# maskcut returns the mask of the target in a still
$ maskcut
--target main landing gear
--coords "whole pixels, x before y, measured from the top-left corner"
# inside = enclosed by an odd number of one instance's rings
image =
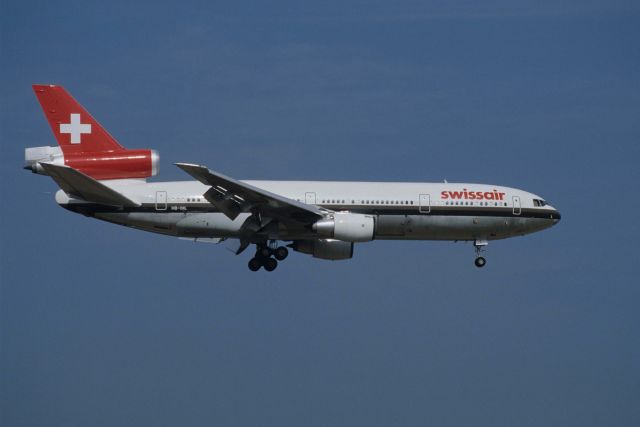
[[[486,260],[484,257],[480,256],[481,253],[485,248],[488,244],[488,241],[484,240],[476,240],[475,239],[474,244],[476,255],[475,262],[474,262],[476,267],[481,268],[485,266],[486,264]]]
[[[272,271],[276,269],[278,265],[278,261],[282,261],[287,258],[289,252],[287,248],[283,246],[278,247],[276,246],[277,242],[271,241],[269,246],[265,245],[257,245],[256,253],[254,257],[248,262],[248,266],[251,271],[258,271],[262,266],[267,271]]]

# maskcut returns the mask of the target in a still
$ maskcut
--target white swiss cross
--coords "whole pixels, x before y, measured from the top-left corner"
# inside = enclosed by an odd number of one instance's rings
[[[81,134],[91,134],[91,124],[82,124],[80,118],[80,114],[73,114],[73,112],[70,116],[70,123],[66,124],[60,124],[60,133],[67,134],[71,134],[71,144],[81,144]]]

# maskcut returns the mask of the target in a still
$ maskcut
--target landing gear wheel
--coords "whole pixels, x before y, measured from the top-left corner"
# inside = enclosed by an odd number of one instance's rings
[[[251,258],[249,262],[248,261],[248,266],[251,271],[258,271],[262,266],[262,262],[260,259],[256,258]]]
[[[268,258],[264,260],[264,268],[265,270],[270,272],[276,269],[276,268],[278,264],[277,260],[273,258]]]
[[[272,254],[272,250],[269,248],[265,246],[266,247],[260,247],[257,252],[258,255],[262,257],[267,258],[271,256]]]
[[[275,257],[278,261],[282,261],[287,258],[289,252],[287,248],[283,246],[279,246],[281,247],[276,248],[274,252]]]
[[[480,268],[485,266],[486,264],[486,259],[483,257],[478,257],[475,259],[475,263],[476,267]]]

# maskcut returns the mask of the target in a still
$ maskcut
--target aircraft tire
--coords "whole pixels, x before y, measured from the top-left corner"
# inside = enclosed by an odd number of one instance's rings
[[[477,257],[475,260],[475,266],[479,268],[481,268],[485,266],[486,264],[486,259],[483,257]]]
[[[270,272],[276,269],[278,264],[277,260],[273,258],[268,258],[264,260],[264,265],[263,265],[265,270]]]
[[[262,247],[257,251],[258,256],[265,258],[266,258],[272,255],[272,251],[270,248],[266,247]]]
[[[279,261],[282,261],[288,257],[289,252],[287,248],[283,246],[281,246],[276,249],[275,248],[274,254],[275,258]]]
[[[257,271],[262,267],[262,263],[260,259],[253,257],[255,258],[251,258],[248,263],[248,268],[252,271]]]

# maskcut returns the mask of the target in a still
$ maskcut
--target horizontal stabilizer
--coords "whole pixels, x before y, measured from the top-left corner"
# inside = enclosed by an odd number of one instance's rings
[[[94,203],[112,206],[133,207],[137,207],[141,205],[135,202],[100,182],[88,176],[77,170],[67,166],[57,165],[49,163],[40,163],[45,172],[54,179],[61,189],[70,195]]]

